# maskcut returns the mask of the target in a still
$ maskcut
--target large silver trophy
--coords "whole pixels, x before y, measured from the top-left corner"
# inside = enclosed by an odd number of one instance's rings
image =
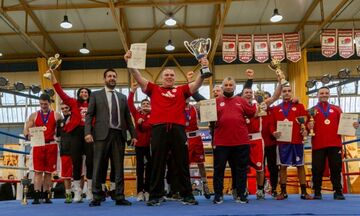
[[[271,70],[275,71],[278,79],[281,85],[284,86],[288,84],[288,82],[285,78],[285,76],[282,70],[281,69],[281,62],[279,60],[273,59],[272,60],[268,66]]]
[[[201,38],[197,39],[192,41],[193,42],[184,41],[184,44],[187,49],[191,54],[195,56],[197,60],[199,60],[208,54],[211,48],[211,40],[210,38],[204,39],[205,38]],[[210,70],[207,66],[202,66],[201,70],[200,68],[201,77],[203,78],[207,78],[212,76],[212,74]]]
[[[62,61],[59,57],[61,56],[59,54],[55,54],[55,56],[54,57],[50,57],[47,61],[47,62],[49,69],[54,70],[56,69],[61,65]],[[51,79],[51,75],[50,71],[46,71],[44,74],[44,76],[45,78],[50,80]]]

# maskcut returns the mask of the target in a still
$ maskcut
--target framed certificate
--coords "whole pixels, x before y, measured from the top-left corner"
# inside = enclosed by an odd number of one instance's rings
[[[286,142],[291,142],[292,138],[293,121],[277,121],[277,131],[281,132],[281,136],[277,139],[277,141]]]
[[[353,136],[355,136],[356,132],[356,130],[353,126],[353,123],[358,121],[358,114],[341,113],[340,120],[337,133],[340,135]]]
[[[200,101],[200,122],[204,122],[217,121],[217,116],[216,103],[216,99],[210,99],[208,100],[204,100]]]

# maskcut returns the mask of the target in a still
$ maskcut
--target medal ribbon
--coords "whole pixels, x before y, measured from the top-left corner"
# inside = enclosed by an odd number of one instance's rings
[[[46,114],[46,118],[42,111],[40,111],[40,113],[41,119],[45,127],[47,125],[49,118],[49,117],[51,113],[51,111],[49,111],[47,115]]]
[[[292,107],[292,103],[290,101],[288,107],[289,108],[285,109],[284,104],[284,102],[280,104],[281,106],[281,108],[285,117],[286,118],[287,118]]]
[[[328,119],[330,108],[330,104],[327,104],[326,110],[325,111],[319,102],[317,105],[317,106],[320,110],[320,112],[324,115],[326,119]]]

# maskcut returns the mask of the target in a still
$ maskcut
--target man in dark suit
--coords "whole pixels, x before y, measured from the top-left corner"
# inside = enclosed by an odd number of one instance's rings
[[[0,186],[0,200],[15,200],[16,198],[16,183],[10,182],[6,182]],[[10,174],[9,176],[8,174],[8,180],[14,180],[14,175]]]
[[[136,141],[134,128],[127,103],[127,99],[126,96],[116,91],[115,90],[117,74],[114,69],[106,69],[103,75],[103,77],[105,84],[105,88],[91,94],[90,100],[85,123],[85,138],[86,142],[90,143],[94,142],[94,155],[92,191],[94,197],[88,206],[100,206],[101,200],[103,196],[101,184],[103,175],[101,171],[104,167],[104,163],[108,163],[109,157],[115,167],[115,195],[116,205],[132,205],[129,201],[125,200],[124,191],[124,169],[123,169],[125,145],[127,138],[126,130],[129,130],[134,143]],[[95,122],[93,125],[92,123],[95,118]]]

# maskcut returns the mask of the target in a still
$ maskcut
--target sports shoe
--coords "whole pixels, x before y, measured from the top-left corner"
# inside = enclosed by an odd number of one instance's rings
[[[80,186],[80,181],[76,180],[78,181],[75,181],[73,182],[74,186],[74,197],[73,201],[77,203],[82,203],[82,190]]]
[[[207,182],[203,182],[203,192],[204,196],[206,199],[210,199],[211,197],[211,195]]]
[[[334,200],[345,200],[345,197],[341,191],[335,191],[333,196]]]
[[[236,189],[233,188],[232,191],[232,195],[234,200],[236,200],[238,196],[237,193]]]
[[[145,192],[144,195],[144,201],[147,201],[145,202],[149,201],[149,198],[150,194],[147,192]]]
[[[187,196],[182,199],[182,203],[186,205],[198,205],[198,201],[195,200],[194,196],[190,195],[192,196]]]
[[[44,194],[44,203],[48,204],[52,204],[53,202],[51,200],[51,192],[49,191],[45,191]]]
[[[239,196],[237,197],[236,202],[239,203],[245,204],[249,202],[249,201],[245,195],[245,194],[241,196]]]
[[[137,201],[144,201],[145,199],[144,194],[142,191],[138,193],[137,196]]]
[[[223,196],[219,195],[220,194],[215,194],[213,201],[214,204],[219,204],[223,203]]]
[[[257,190],[256,195],[256,199],[259,200],[264,200],[265,198],[265,194],[263,190]]]
[[[160,206],[160,202],[159,199],[152,199],[150,200],[146,203],[148,207],[149,206]]]
[[[278,195],[277,192],[278,191],[272,191],[271,196],[276,199],[277,195]]]
[[[72,195],[71,193],[66,193],[65,195],[65,199],[64,203],[68,204],[73,202]]]
[[[306,193],[307,194],[301,194],[300,198],[304,200],[313,200],[313,197]]]
[[[283,200],[288,198],[288,195],[285,193],[281,193],[276,196],[276,200]]]
[[[313,198],[315,200],[321,200],[322,199],[322,195],[321,192],[315,191]]]
[[[86,198],[88,200],[93,200],[92,185],[92,180],[88,179],[87,182]]]

